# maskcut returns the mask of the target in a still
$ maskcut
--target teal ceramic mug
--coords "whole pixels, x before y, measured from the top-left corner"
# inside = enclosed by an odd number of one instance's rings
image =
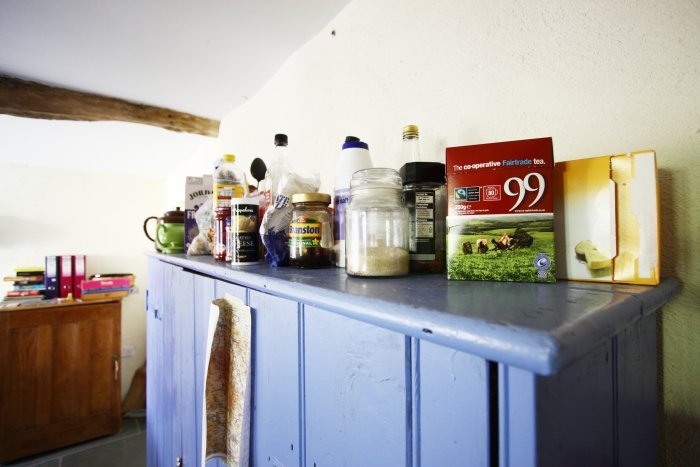
[[[153,241],[157,251],[170,254],[173,253],[184,253],[184,213],[178,206],[175,211],[168,211],[162,217],[158,218],[154,216],[148,217],[144,222],[143,226],[144,232],[149,240]],[[155,238],[150,235],[147,228],[149,221],[155,219],[157,222],[155,234]]]

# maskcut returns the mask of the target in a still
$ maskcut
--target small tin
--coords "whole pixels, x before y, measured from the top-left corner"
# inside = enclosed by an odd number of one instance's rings
[[[231,201],[231,226],[229,236],[232,257],[231,262],[234,265],[242,265],[257,264],[260,257],[259,235],[258,231],[259,227],[259,213],[260,209],[259,198],[233,198]]]

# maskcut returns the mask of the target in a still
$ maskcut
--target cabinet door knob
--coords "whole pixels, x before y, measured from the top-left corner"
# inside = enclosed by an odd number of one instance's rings
[[[118,355],[113,355],[113,361],[114,377],[114,381],[117,382],[118,381],[119,367],[119,359]]]
[[[181,457],[178,457],[176,460],[176,467],[181,467],[183,466],[183,462]]]

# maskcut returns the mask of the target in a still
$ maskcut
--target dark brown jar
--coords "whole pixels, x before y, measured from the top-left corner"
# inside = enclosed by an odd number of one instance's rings
[[[403,195],[404,201],[409,211],[409,266],[411,272],[424,273],[443,273],[446,269],[446,194],[445,165],[437,162],[408,162],[399,170],[403,183]]]
[[[331,198],[329,194],[319,193],[302,193],[292,195],[291,201],[294,206],[289,231],[290,265],[300,268],[321,268],[333,266],[333,228],[332,217],[328,208]]]

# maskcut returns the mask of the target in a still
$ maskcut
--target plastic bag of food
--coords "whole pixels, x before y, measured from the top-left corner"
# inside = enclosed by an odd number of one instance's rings
[[[210,255],[212,250],[214,224],[212,195],[208,195],[207,199],[197,210],[195,214],[195,219],[198,227],[199,233],[193,240],[187,251],[187,255]]]
[[[317,192],[320,186],[320,178],[318,174],[314,174],[311,178],[306,178],[294,173],[286,173],[280,179],[275,198],[265,212],[260,228],[261,239],[267,251],[265,255],[265,261],[272,266],[283,266],[289,263],[288,232],[293,210],[290,201],[292,194]]]

